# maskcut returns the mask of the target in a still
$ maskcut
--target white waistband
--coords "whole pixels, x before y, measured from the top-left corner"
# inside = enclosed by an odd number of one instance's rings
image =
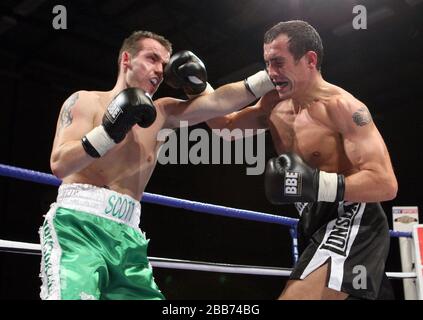
[[[122,194],[108,189],[102,188],[87,184],[82,184],[74,183],[72,184],[62,184],[59,188],[56,204],[57,206],[85,212],[100,216],[119,222],[124,223],[130,226],[139,229],[141,210],[140,202],[127,195]]]

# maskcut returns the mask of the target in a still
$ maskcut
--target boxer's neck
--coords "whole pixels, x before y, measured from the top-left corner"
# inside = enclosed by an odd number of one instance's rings
[[[114,87],[110,92],[110,93],[112,96],[116,96],[118,93],[127,88],[128,88],[128,86],[125,79],[125,74],[122,69],[118,77],[118,78]]]
[[[326,96],[330,88],[330,84],[324,80],[318,71],[309,82],[307,86],[302,90],[296,93],[292,98],[295,113],[297,113],[301,110],[308,107],[317,101],[321,99],[321,97]]]

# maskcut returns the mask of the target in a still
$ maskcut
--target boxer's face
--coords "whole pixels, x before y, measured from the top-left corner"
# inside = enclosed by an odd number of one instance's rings
[[[285,34],[281,34],[274,40],[270,43],[264,45],[264,58],[266,65],[266,67],[270,77],[275,84],[279,97],[284,99],[292,97],[296,93],[302,90],[306,85],[309,79],[309,69],[306,64],[304,56],[296,62],[289,49],[289,38]]]
[[[140,50],[134,55],[129,55],[126,60],[124,55],[122,61],[124,65],[126,82],[129,87],[137,87],[142,89],[152,95],[156,92],[163,79],[163,71],[164,67],[169,61],[170,55],[166,48],[157,41],[149,38],[139,40],[139,46]]]

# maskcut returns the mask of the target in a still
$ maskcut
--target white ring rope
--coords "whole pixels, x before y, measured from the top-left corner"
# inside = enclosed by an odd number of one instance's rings
[[[150,262],[152,266],[160,268],[167,268],[183,270],[201,271],[226,273],[249,274],[258,275],[281,276],[290,276],[292,269],[290,268],[280,268],[257,266],[240,265],[219,263],[206,262],[183,260],[167,258],[149,257]],[[27,254],[31,254],[40,255],[41,248],[40,244],[27,243],[14,241],[2,240],[0,238],[0,251]],[[387,272],[386,275],[390,278],[395,279],[416,278],[416,273],[412,272]]]

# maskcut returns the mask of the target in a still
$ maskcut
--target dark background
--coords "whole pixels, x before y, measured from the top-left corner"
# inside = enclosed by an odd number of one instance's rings
[[[399,191],[396,200],[383,203],[392,229],[391,206],[412,205],[422,206],[420,183],[422,179],[421,117],[423,65],[423,0],[345,0],[278,0],[148,1],[126,0],[89,1],[1,0],[0,5],[0,138],[0,163],[50,173],[49,158],[59,109],[65,99],[76,90],[109,90],[114,86],[117,71],[116,60],[122,40],[135,29],[150,30],[166,36],[174,44],[174,52],[185,49],[193,50],[207,65],[210,82],[214,87],[243,78],[262,68],[262,38],[265,31],[280,20],[303,19],[314,25],[321,35],[325,48],[323,75],[325,79],[346,89],[367,104],[390,152],[399,183]],[[145,203],[140,224],[150,240],[149,256],[217,262],[283,267],[291,266],[290,236],[287,227],[195,213]],[[245,165],[158,165],[145,191],[211,203],[297,217],[293,206],[271,206],[264,197],[262,176],[246,176]],[[275,299],[285,284],[285,278],[184,271],[155,268],[155,278],[165,295],[171,299]],[[38,243],[38,229],[49,206],[56,196],[56,188],[0,177],[0,239]],[[39,256],[0,253],[0,299],[39,299]],[[368,17],[368,30],[353,30],[351,26],[354,15],[351,10],[355,4],[366,5]],[[56,30],[52,27],[53,7],[59,3],[67,8],[67,30]],[[398,240],[392,238],[388,271],[400,271]],[[181,93],[163,85],[155,97],[168,96],[181,97]],[[266,140],[266,159],[275,155],[268,134]],[[393,281],[398,299],[403,298],[401,281]]]

